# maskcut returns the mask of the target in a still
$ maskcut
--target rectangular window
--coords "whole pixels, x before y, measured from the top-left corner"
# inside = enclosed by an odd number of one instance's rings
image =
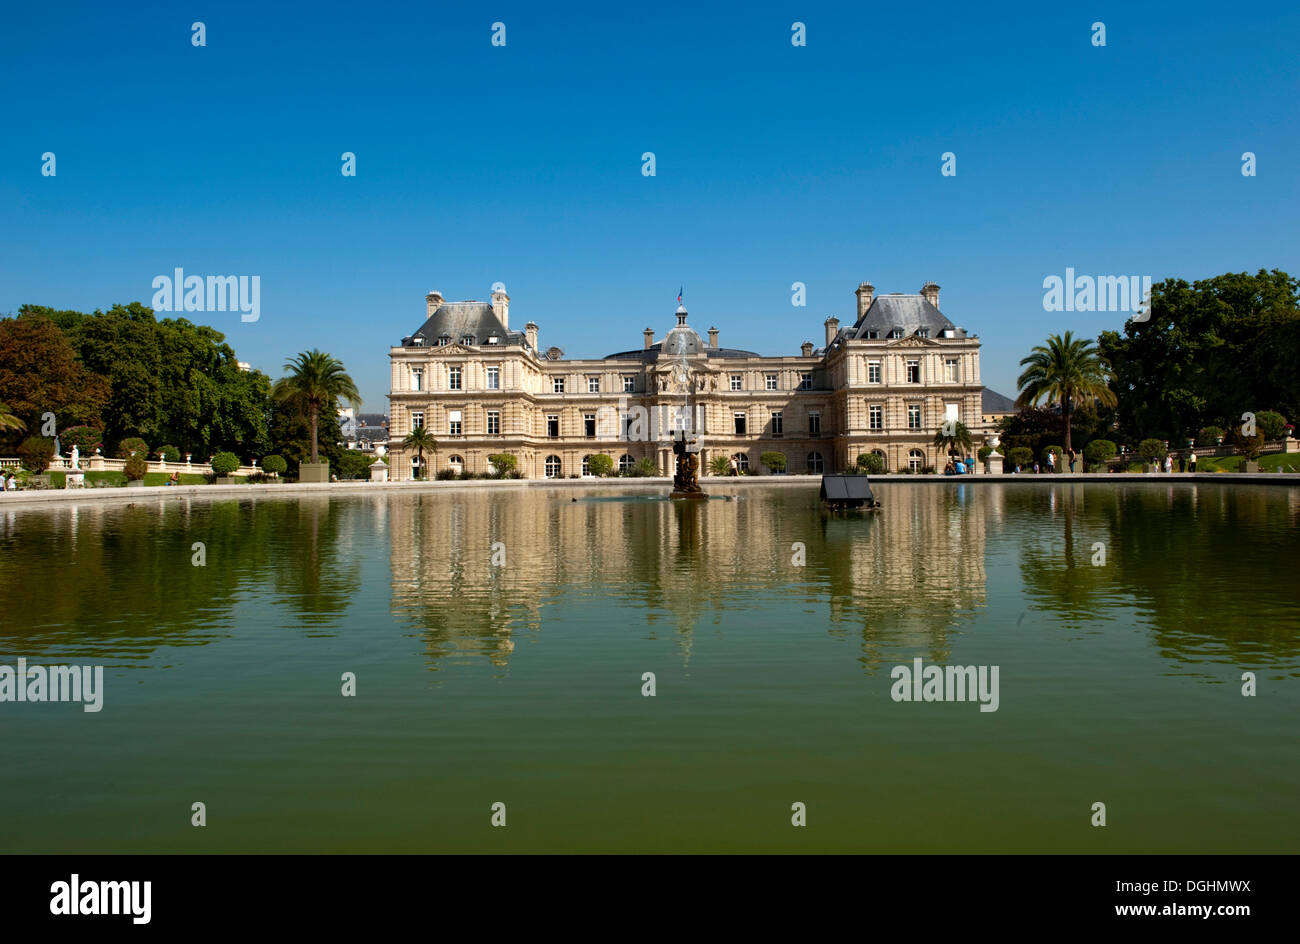
[[[736,412],[733,414],[734,426],[734,431],[736,435],[746,435],[746,414],[743,412]]]
[[[730,377],[730,391],[738,391],[742,390],[742,375],[732,374]]]
[[[881,405],[871,405],[869,408],[869,429],[878,431],[883,429],[883,411]]]
[[[907,406],[907,420],[908,428],[916,430],[922,428],[922,424],[921,417],[922,409],[919,404],[912,404]]]
[[[957,403],[945,403],[945,421],[955,423],[960,421],[960,405]]]
[[[411,373],[411,389],[414,391],[423,391],[423,368],[412,368]]]
[[[778,389],[778,375],[774,374],[767,374],[765,377],[765,388],[769,391],[774,391]]]
[[[821,431],[820,426],[820,413],[816,411],[810,411],[808,414],[808,428],[810,435],[819,435]]]
[[[448,411],[448,434],[452,436],[459,436],[462,432],[462,416],[461,411]]]
[[[866,338],[870,340],[874,340],[879,339],[879,334],[878,330],[867,330]]]
[[[927,327],[923,327],[918,329],[916,333],[917,337],[924,339],[929,339],[930,329]]]
[[[600,380],[598,376],[589,376],[587,379],[587,393],[600,393]]]
[[[945,362],[945,381],[951,383],[955,383],[959,382],[958,363],[957,359],[947,359]]]
[[[500,389],[500,368],[497,366],[488,366],[486,369],[486,388],[493,390]]]
[[[559,417],[555,414],[551,414],[547,416],[547,436],[550,438],[559,438]]]
[[[812,374],[799,374],[799,390],[812,390]]]
[[[780,411],[773,411],[771,417],[772,437],[781,437],[783,434],[783,413]]]
[[[584,413],[584,435],[588,438],[596,438],[596,413]]]
[[[920,383],[920,372],[919,361],[915,360],[909,360],[906,364],[906,377],[908,383]]]
[[[868,383],[875,384],[881,383],[881,363],[877,361],[868,362]]]
[[[556,377],[552,379],[553,393],[561,394],[565,392],[565,379],[562,377]]]
[[[458,366],[449,367],[449,384],[448,389],[454,390],[458,390],[462,389],[462,368]]]
[[[488,435],[500,435],[500,411],[487,411],[486,418],[486,431]]]
[[[623,387],[623,392],[630,393],[635,391],[635,377],[631,375],[626,375],[622,377]]]
[[[412,411],[410,415],[411,419],[411,429],[413,430],[424,427],[424,411]]]

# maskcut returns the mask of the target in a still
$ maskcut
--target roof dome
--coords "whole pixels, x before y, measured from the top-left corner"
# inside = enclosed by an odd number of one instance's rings
[[[704,342],[694,330],[683,323],[670,330],[665,337],[662,343],[661,350],[663,354],[673,356],[699,354],[705,350]]]

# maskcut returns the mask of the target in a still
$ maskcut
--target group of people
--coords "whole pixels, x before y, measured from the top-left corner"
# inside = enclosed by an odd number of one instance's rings
[[[0,473],[0,492],[17,490],[18,484],[16,477],[11,473]]]
[[[949,459],[942,474],[947,475],[954,475],[973,474],[975,461],[972,457],[968,457],[964,459]]]

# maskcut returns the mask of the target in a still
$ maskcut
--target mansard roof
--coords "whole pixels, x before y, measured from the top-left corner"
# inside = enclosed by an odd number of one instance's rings
[[[867,339],[873,331],[877,339],[886,339],[894,328],[901,329],[902,337],[910,337],[922,328],[929,329],[929,336],[933,338],[941,337],[944,330],[953,330],[956,337],[965,337],[965,332],[957,327],[922,295],[887,294],[875,297],[867,311],[856,324],[840,333],[841,339]]]
[[[506,330],[490,303],[474,301],[443,302],[415,333],[402,341],[402,346],[436,346],[440,337],[447,337],[451,343],[459,343],[463,337],[473,336],[475,346],[488,343],[486,339],[492,336],[501,338],[496,343],[502,345],[523,343],[524,333]]]
[[[982,398],[982,404],[981,409],[983,414],[1008,413],[1016,413],[1017,409],[1013,400],[987,387],[983,387],[981,392]]]

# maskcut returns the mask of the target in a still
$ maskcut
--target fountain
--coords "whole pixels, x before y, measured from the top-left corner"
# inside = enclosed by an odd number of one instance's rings
[[[694,380],[687,354],[694,348],[697,353],[700,347],[699,337],[686,325],[687,310],[680,304],[677,311],[678,326],[670,331],[663,348],[664,354],[676,354],[679,360],[672,377],[683,394],[683,405],[679,416],[680,420],[673,432],[673,452],[675,459],[675,471],[670,499],[703,500],[709,498],[698,483],[700,439],[696,430],[691,405],[691,390]]]

